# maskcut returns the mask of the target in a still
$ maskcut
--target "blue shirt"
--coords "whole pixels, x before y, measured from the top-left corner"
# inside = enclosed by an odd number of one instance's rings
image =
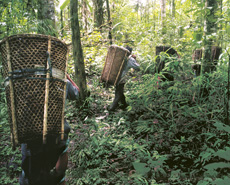
[[[130,56],[127,61],[127,63],[124,68],[122,72],[120,80],[118,84],[123,83],[127,82],[126,81],[126,75],[128,71],[132,68],[136,70],[137,70],[141,67],[140,66],[133,57]]]
[[[66,90],[66,99],[73,100],[77,100],[79,97],[79,93],[78,89],[74,86],[73,86],[71,82],[67,79]]]

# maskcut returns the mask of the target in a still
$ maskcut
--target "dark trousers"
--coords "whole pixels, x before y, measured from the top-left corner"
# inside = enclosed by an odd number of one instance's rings
[[[113,102],[109,109],[111,111],[115,110],[119,105],[120,104],[122,104],[122,107],[120,108],[126,108],[127,106],[126,99],[125,101],[124,89],[124,85],[126,84],[122,83],[115,86],[115,97]]]
[[[23,144],[21,149],[22,151],[22,171],[23,169],[20,179],[20,185],[56,185],[62,180],[65,175],[66,174],[57,175],[56,171],[55,170],[55,166],[58,160],[59,156],[63,154],[65,151],[67,147],[68,135],[70,131],[70,127],[66,121],[65,123],[65,136],[64,140],[59,140],[57,144],[56,143],[56,137],[48,136],[46,145],[42,144],[40,141],[38,142],[35,141],[31,143]]]

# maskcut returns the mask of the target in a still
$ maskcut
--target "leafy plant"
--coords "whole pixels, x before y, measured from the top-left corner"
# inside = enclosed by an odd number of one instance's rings
[[[0,78],[0,136],[2,143],[1,141],[0,148],[0,156],[1,160],[0,165],[1,165],[0,172],[0,184],[6,185],[7,184],[17,184],[18,181],[16,177],[18,177],[21,170],[21,155],[19,150],[14,151],[12,150],[12,146],[10,142],[10,127],[8,122],[6,100],[4,89],[2,86],[2,78]]]

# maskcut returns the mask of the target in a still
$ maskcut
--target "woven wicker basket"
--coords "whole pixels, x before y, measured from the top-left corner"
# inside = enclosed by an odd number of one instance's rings
[[[64,111],[66,88],[66,73],[68,49],[66,44],[54,37],[44,35],[30,34],[22,34],[20,35],[15,35],[5,38],[0,44],[0,50],[2,57],[3,73],[3,77],[5,80],[5,86],[8,109],[13,145],[16,146],[21,143],[29,142],[43,137],[43,143],[46,143],[46,139],[48,135],[62,135],[63,139],[64,129]]]
[[[125,48],[114,45],[113,45],[111,46],[110,46],[108,51],[105,63],[101,77],[101,81],[105,82],[112,85],[116,85],[119,80],[120,77],[127,58],[130,54],[130,52],[126,49]]]

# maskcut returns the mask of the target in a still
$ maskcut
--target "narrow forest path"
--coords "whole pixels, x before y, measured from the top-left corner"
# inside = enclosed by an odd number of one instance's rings
[[[72,183],[76,182],[77,178],[81,178],[87,170],[97,168],[93,165],[86,165],[87,162],[93,161],[94,153],[88,153],[89,149],[94,147],[92,143],[95,138],[103,138],[106,136],[111,137],[112,134],[116,139],[117,135],[121,134],[117,126],[121,121],[126,114],[124,110],[118,108],[115,112],[108,112],[107,107],[112,103],[114,96],[114,87],[112,86],[105,88],[100,81],[98,76],[94,76],[89,79],[88,86],[91,92],[91,94],[88,100],[89,102],[89,106],[84,108],[79,108],[74,110],[74,106],[70,104],[68,108],[67,112],[71,112],[68,120],[72,128],[70,135],[69,156],[69,161],[67,175],[67,182],[71,184]],[[114,172],[118,171],[128,173],[133,169],[129,170],[127,166],[123,166],[123,164],[119,164],[119,161],[124,159],[126,157],[117,153],[116,154],[111,151],[110,153],[103,154],[100,159],[108,162],[110,167],[106,167],[100,170],[104,170],[113,166],[114,166],[112,171]],[[103,146],[101,149],[101,153],[105,152]],[[104,142],[105,146],[107,141]],[[100,151],[96,152],[100,153]]]

